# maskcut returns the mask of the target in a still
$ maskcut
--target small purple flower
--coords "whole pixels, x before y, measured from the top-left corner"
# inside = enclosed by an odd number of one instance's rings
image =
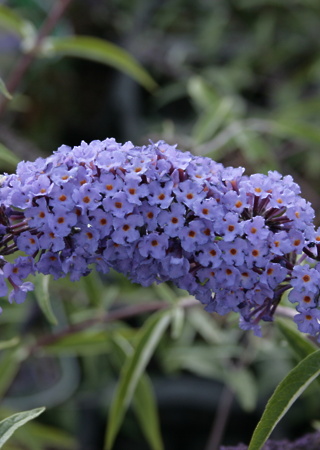
[[[108,240],[106,244],[106,248],[103,252],[103,256],[107,262],[115,264],[118,261],[125,260],[130,261],[132,257],[133,250],[132,246],[128,245],[124,245],[118,244],[112,241],[113,240]]]
[[[162,269],[162,273],[168,277],[168,280],[173,279],[179,278],[184,276],[188,273],[190,268],[190,264],[187,258],[183,257],[177,257],[168,255],[163,258],[160,262]]]
[[[123,187],[124,192],[127,194],[127,200],[131,203],[138,205],[142,205],[141,199],[145,198],[148,194],[149,192],[148,188],[146,184],[140,184],[140,180],[138,180],[134,178],[130,178],[128,177]]]
[[[157,181],[152,181],[149,185],[150,196],[148,200],[150,205],[159,205],[163,209],[168,208],[172,202],[174,198],[172,194],[173,183],[172,181],[168,181],[162,185]]]
[[[269,249],[268,248],[267,244],[263,241],[260,243],[255,244],[257,245],[249,244],[248,245],[246,251],[246,263],[248,267],[248,268],[257,267],[265,267],[267,263],[267,259],[266,257],[268,254]]]
[[[62,165],[58,166],[53,169],[50,175],[50,177],[53,183],[58,186],[62,186],[68,183],[70,179],[71,180],[75,178],[77,174],[79,168],[77,167],[70,168],[65,164]]]
[[[186,226],[182,228],[179,234],[179,237],[181,241],[181,245],[184,250],[191,252],[197,249],[201,245],[209,241],[209,236],[205,233],[206,227],[202,220],[193,220]]]
[[[6,263],[3,268],[3,272],[5,277],[11,282],[17,285],[20,285],[22,280],[26,279],[30,274],[34,274],[35,268],[34,264],[34,260],[30,257],[20,256],[12,263]]]
[[[20,304],[24,302],[28,292],[33,290],[34,288],[33,284],[30,282],[24,282],[23,284],[17,285],[13,284],[13,290],[10,292],[9,297],[9,301],[10,303],[14,302],[18,304]]]
[[[116,177],[113,173],[102,173],[99,179],[100,180],[97,180],[95,185],[105,197],[113,197],[115,193],[120,192],[122,189],[124,183],[122,179],[120,177]]]
[[[110,211],[114,217],[123,218],[128,214],[133,212],[134,206],[133,204],[128,202],[126,194],[124,192],[120,192],[115,194],[112,198],[108,197],[103,200],[103,206],[105,211],[109,213]]]
[[[192,207],[193,211],[201,218],[206,219],[212,221],[222,220],[224,214],[224,210],[213,197],[210,198],[206,198],[202,200],[196,199]]]
[[[305,291],[301,292],[295,289],[292,289],[288,295],[288,299],[293,303],[298,303],[300,308],[304,310],[317,307],[317,299],[318,295],[311,291]]]
[[[240,273],[238,269],[237,268],[227,264],[223,263],[219,268],[217,278],[218,276],[221,286],[222,286],[231,288],[235,286],[239,285],[240,277]]]
[[[186,180],[178,184],[173,190],[175,194],[178,201],[181,202],[187,206],[192,208],[192,206],[197,200],[201,200],[205,198],[207,194],[203,189],[203,186],[195,182],[190,180]]]
[[[164,230],[167,235],[171,237],[177,237],[180,231],[184,226],[186,218],[185,216],[186,212],[184,205],[176,203],[172,203],[169,210],[162,210],[159,215],[157,220],[160,225]]]
[[[116,243],[124,245],[137,241],[140,237],[140,233],[137,228],[142,226],[144,222],[143,223],[143,218],[139,215],[135,214],[131,214],[125,218],[114,218],[113,222],[114,230],[111,236],[112,240]]]
[[[291,280],[291,284],[296,290],[300,292],[309,291],[316,293],[319,289],[320,277],[320,273],[315,269],[311,268],[307,264],[302,266],[295,266],[292,271],[292,275],[293,279]]]
[[[160,234],[153,232],[141,238],[138,244],[138,249],[140,254],[145,257],[151,256],[151,257],[156,259],[160,259],[164,258],[166,254],[166,250],[168,247],[168,237],[164,234]]]
[[[39,243],[38,239],[36,235],[32,235],[29,231],[26,231],[22,233],[17,237],[17,245],[19,249],[20,250],[24,252],[28,255],[33,255],[39,248]]]
[[[113,224],[113,217],[111,213],[107,213],[103,210],[99,208],[92,211],[90,211],[90,222],[94,228],[95,230],[99,231],[100,237],[101,238],[103,238],[109,235],[113,229],[112,222]]]
[[[90,210],[95,210],[100,204],[101,195],[98,189],[93,187],[89,184],[85,184],[73,193],[72,197],[78,208],[79,206],[83,211]]]
[[[275,289],[280,283],[284,281],[288,273],[288,270],[284,267],[278,264],[269,262],[266,266],[264,271],[261,277],[261,281],[265,282],[266,283],[271,287],[269,288]]]
[[[65,207],[57,206],[53,212],[53,213],[49,215],[48,221],[48,225],[50,228],[57,236],[62,237],[69,235],[72,227],[76,224],[77,220],[77,215],[69,211]]]
[[[42,229],[42,226],[46,225],[48,220],[48,216],[50,213],[48,209],[47,203],[46,199],[42,197],[37,199],[37,204],[38,206],[31,207],[26,211],[25,216],[28,218],[30,218],[29,223],[30,226],[34,226],[38,228],[38,229]]]
[[[265,222],[264,218],[260,216],[256,216],[251,219],[244,222],[243,229],[244,233],[246,233],[248,239],[252,244],[258,243],[262,241],[266,241],[267,240],[270,233],[269,229],[265,226]]]
[[[98,248],[100,235],[98,230],[94,229],[91,225],[83,228],[79,231],[74,234],[72,238],[75,245],[75,251],[77,255],[81,254],[82,255],[86,255],[84,254],[90,255],[94,254]]]
[[[240,238],[236,238],[234,241],[230,242],[220,241],[219,243],[219,247],[222,252],[222,259],[228,264],[232,264],[236,266],[240,266],[243,265],[245,258],[245,252],[247,249],[247,242]]]
[[[242,234],[243,225],[239,222],[239,218],[235,213],[229,212],[224,217],[221,221],[217,222],[216,227],[217,232],[223,236],[224,241],[228,242],[232,241],[238,236]]]
[[[65,247],[65,241],[63,237],[60,237],[55,234],[52,230],[48,228],[43,228],[40,237],[38,238],[39,244],[41,249],[48,249],[54,252],[57,252],[64,249]]]
[[[196,261],[198,261],[202,266],[206,267],[210,265],[211,267],[215,268],[219,267],[223,260],[221,256],[221,251],[219,246],[217,242],[211,242],[198,247],[198,251],[196,255],[195,256]]]
[[[68,254],[62,256],[61,267],[65,274],[69,275],[71,281],[77,281],[83,276],[87,276],[90,272],[86,259],[83,255],[79,254]]]
[[[320,310],[316,308],[312,308],[304,309],[298,306],[297,308],[298,314],[294,316],[294,320],[297,325],[299,330],[305,333],[308,333],[315,336],[319,336],[319,332],[320,330],[319,326],[320,320]]]
[[[62,207],[69,211],[73,210],[76,204],[76,202],[73,198],[74,188],[71,184],[63,184],[65,185],[54,186],[51,191],[50,196],[50,206],[58,207]]]
[[[55,280],[65,275],[65,273],[62,269],[61,262],[59,254],[55,252],[48,251],[41,256],[39,260],[36,264],[36,268],[39,273],[48,274],[54,275],[53,276]]]
[[[138,211],[142,216],[143,217],[144,225],[148,231],[154,231],[161,224],[159,216],[160,211],[163,211],[157,206],[153,206],[149,205],[148,201],[143,201],[141,206],[140,206]]]

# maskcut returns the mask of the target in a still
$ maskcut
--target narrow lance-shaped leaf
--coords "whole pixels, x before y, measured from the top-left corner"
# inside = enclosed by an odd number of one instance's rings
[[[152,384],[147,374],[142,374],[139,380],[132,400],[134,412],[146,439],[148,442],[152,450],[163,450],[163,446],[158,415],[157,407]],[[116,345],[115,349],[119,355],[120,363],[122,368],[125,358],[132,354],[133,348],[127,339],[119,335],[115,335],[114,344]]]
[[[7,418],[0,422],[0,449],[7,441],[17,429],[29,421],[37,417],[45,411],[45,407],[40,407],[42,408],[38,408],[31,410],[25,411],[17,413]]]
[[[0,5],[0,25],[9,31],[19,35],[22,38],[27,38],[36,35],[35,29],[31,22],[28,21],[23,18],[17,13],[12,9],[4,5]]]
[[[50,276],[48,275],[38,274],[34,281],[35,289],[35,295],[38,303],[42,311],[48,320],[52,325],[56,325],[58,322],[55,316],[50,302],[49,289],[49,282]]]
[[[141,329],[137,337],[136,346],[134,352],[127,359],[122,370],[120,380],[113,399],[109,415],[109,419],[105,447],[107,449],[111,449],[122,422],[125,413],[129,405],[138,382],[148,363],[159,341],[170,322],[172,314],[171,310],[166,310],[152,315],[147,321]]]
[[[254,432],[248,448],[248,450],[260,450],[278,423],[296,400],[306,389],[310,384],[320,373],[320,350],[312,353],[300,362],[285,378],[278,386],[268,402],[264,412]]]
[[[317,350],[317,347],[310,341],[299,331],[291,326],[284,320],[278,318],[276,322],[281,332],[286,339],[291,348],[300,359],[304,358]]]
[[[0,162],[1,162],[7,165],[12,166],[14,169],[19,162],[19,158],[10,150],[4,145],[1,142],[0,145]]]
[[[18,347],[19,341],[20,340],[16,340],[16,342],[5,350],[4,349],[0,361],[0,398],[2,398],[11,384],[13,380],[19,369],[21,362],[21,354],[22,356],[21,348]]]
[[[1,77],[0,78],[0,91],[7,99],[11,100],[12,98],[12,97],[5,84]]]
[[[78,57],[106,64],[124,72],[130,76],[147,89],[151,91],[157,87],[156,83],[144,68],[128,52],[112,43],[106,41],[95,37],[79,36],[71,36],[67,37],[54,37],[46,39],[41,49],[44,56],[69,56]]]

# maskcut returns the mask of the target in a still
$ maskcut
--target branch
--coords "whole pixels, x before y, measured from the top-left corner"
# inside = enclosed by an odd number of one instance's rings
[[[65,337],[102,323],[108,323],[129,318],[146,313],[166,309],[172,307],[172,304],[161,301],[156,301],[129,306],[105,313],[93,318],[81,322],[76,324],[71,324],[66,328],[58,332],[40,337],[28,350],[29,355],[33,354],[40,348],[54,343]],[[194,297],[187,297],[176,303],[181,307],[186,309],[201,305]]]
[[[10,93],[14,93],[21,81],[24,75],[36,56],[36,54],[42,42],[49,34],[53,29],[64,12],[72,0],[61,0],[54,3],[53,7],[43,24],[38,33],[32,48],[28,53],[22,55],[16,66],[15,66],[6,83],[6,87]],[[0,103],[0,117],[2,116],[9,100],[5,97],[3,97]]]

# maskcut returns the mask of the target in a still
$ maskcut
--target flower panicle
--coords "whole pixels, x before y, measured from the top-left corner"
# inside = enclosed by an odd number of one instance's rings
[[[320,233],[313,226],[314,212],[310,204],[300,196],[300,189],[290,176],[283,177],[277,172],[245,176],[243,168],[226,167],[208,158],[194,156],[162,141],[137,148],[130,142],[119,144],[113,139],[83,143],[73,148],[62,146],[48,158],[19,163],[16,173],[2,177],[0,195],[0,295],[5,296],[11,283],[10,301],[22,302],[33,285],[26,278],[37,273],[50,274],[56,279],[69,275],[72,282],[90,273],[93,267],[105,274],[112,268],[128,276],[131,280],[144,286],[169,280],[201,301],[207,310],[223,314],[233,311],[240,313],[240,327],[260,333],[260,320],[271,321],[283,291],[290,289],[289,300],[296,304],[297,313],[295,320],[300,330],[311,334],[319,339],[319,319]],[[13,262],[6,261],[6,256],[17,251],[25,253]]]

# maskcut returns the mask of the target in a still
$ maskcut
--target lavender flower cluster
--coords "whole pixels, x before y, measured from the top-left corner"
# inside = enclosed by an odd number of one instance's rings
[[[319,325],[320,313],[318,300],[320,291],[320,236],[313,226],[314,212],[309,203],[300,197],[300,189],[290,176],[283,177],[277,172],[245,176],[243,168],[224,167],[208,158],[194,156],[188,152],[182,152],[162,141],[141,147],[134,146],[130,141],[121,146],[113,138],[73,147],[62,146],[51,156],[45,159],[39,158],[34,162],[20,162],[15,174],[3,176],[0,192],[0,296],[6,296],[8,281],[13,288],[9,295],[9,301],[22,302],[34,285],[25,279],[32,273],[52,274],[55,280],[69,274],[72,281],[88,274],[93,266],[105,274],[112,268],[125,274],[134,282],[147,286],[154,282],[170,281],[199,299],[208,310],[223,314],[233,311],[240,313],[240,326],[244,329],[253,329],[259,334],[259,320],[271,321],[284,291],[290,289],[289,300],[296,304],[297,314],[295,320],[300,330],[319,338]],[[23,252],[24,256],[19,256],[11,263],[5,257],[17,251]]]

